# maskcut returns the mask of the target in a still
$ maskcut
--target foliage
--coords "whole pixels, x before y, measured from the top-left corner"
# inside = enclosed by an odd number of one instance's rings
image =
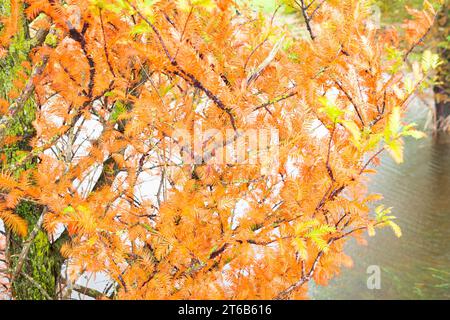
[[[382,197],[366,192],[365,181],[382,151],[389,150],[396,161],[402,162],[402,139],[408,135],[418,138],[422,135],[401,120],[412,94],[435,63],[433,57],[417,69],[418,80],[407,78],[389,52],[396,51],[406,58],[432,23],[435,12],[431,7],[416,11],[405,32],[376,30],[367,23],[370,2],[350,0],[304,3],[298,8],[306,18],[308,38],[293,38],[285,26],[272,23],[265,15],[251,11],[245,2],[219,1],[119,0],[66,1],[28,0],[26,13],[32,27],[51,29],[47,40],[30,52],[31,74],[36,105],[33,124],[36,134],[29,142],[31,150],[1,175],[0,188],[6,195],[1,204],[5,210],[16,210],[22,201],[33,202],[44,208],[44,228],[51,240],[63,227],[70,241],[62,245],[61,252],[67,260],[69,277],[60,283],[73,283],[85,273],[105,272],[117,288],[114,297],[120,299],[226,298],[230,299],[305,298],[310,279],[323,285],[340,272],[341,265],[351,265],[351,260],[343,251],[344,243],[352,237],[362,240],[364,230],[387,226],[402,234],[388,211],[380,209],[376,218],[369,215],[371,203]],[[193,135],[199,125],[204,130],[232,131],[234,141],[242,148],[239,131],[266,128],[276,129],[279,135],[279,157],[268,165],[275,171],[267,174],[263,164],[216,163],[203,154],[203,163],[189,162],[185,154],[191,152],[189,144],[174,136],[178,129],[185,129]],[[149,176],[161,182],[154,196],[142,196]],[[16,28],[11,18],[5,28],[9,35]],[[25,84],[15,83],[13,90],[27,90]],[[6,39],[1,44],[8,53],[11,45]],[[10,131],[8,139],[21,139]],[[37,234],[37,242],[44,240],[41,232]],[[37,165],[22,168],[33,160]]]

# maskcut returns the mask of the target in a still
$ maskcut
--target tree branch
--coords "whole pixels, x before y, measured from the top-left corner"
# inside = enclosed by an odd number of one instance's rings
[[[53,300],[52,298],[42,286],[30,276],[27,274],[23,272],[21,272],[22,277],[23,276],[39,290],[42,294],[44,296],[49,300]]]
[[[84,295],[97,299],[103,297],[105,297],[105,294],[95,289],[90,288],[85,286],[74,283],[73,285],[72,283],[72,288],[76,291]],[[66,279],[61,277],[61,282],[66,285],[67,285],[67,281]]]
[[[16,101],[9,106],[7,114],[0,119],[0,145],[6,137],[6,132],[14,118],[15,115],[22,111],[25,104],[33,93],[35,88],[34,81],[37,77],[41,75],[46,66],[48,62],[48,56],[44,56],[41,61],[35,66],[33,70],[30,78],[27,82],[24,89]],[[43,44],[47,35],[50,31],[46,29],[39,29],[36,34],[36,35],[31,41],[31,48],[34,48]]]
[[[300,8],[302,14],[308,31],[311,39],[312,40],[314,41],[316,37],[314,33],[313,32],[311,24],[312,16],[309,16],[307,11],[309,7],[310,6],[305,5],[305,4],[304,0],[300,0],[300,3],[296,0],[295,1]]]
[[[259,106],[254,108],[253,111],[255,111],[259,110],[263,108],[267,110],[270,114],[271,112],[267,107],[274,104],[287,99],[297,94],[297,92],[291,92],[293,93],[286,94],[269,101],[260,105]]]
[[[307,275],[302,276],[302,278],[298,281],[279,293],[275,296],[274,300],[282,300],[287,298],[287,296],[295,290],[301,287],[302,285],[310,280],[314,274],[315,270],[320,259],[323,255],[325,253],[324,250],[323,250],[318,253]],[[331,245],[333,242],[337,240],[336,238],[332,238],[327,242],[327,246]]]
[[[34,92],[35,87],[34,82],[35,78],[41,75],[48,61],[48,56],[44,56],[42,60],[34,69],[30,78],[26,84],[24,89],[16,101],[9,106],[8,111],[6,115],[0,119],[0,143],[2,143],[5,138],[7,134],[7,130],[10,126],[16,115],[23,110],[25,104]]]
[[[405,63],[408,58],[408,57],[416,47],[422,43],[425,38],[429,33],[431,31],[432,27],[435,24],[431,24],[430,26],[419,40],[414,43],[406,53],[403,59],[403,60]]]
[[[359,109],[355,103],[353,99],[350,95],[343,87],[339,82],[335,80],[334,82],[345,95],[353,106],[363,126],[365,126],[365,122],[364,121],[361,113]]]
[[[237,131],[236,122],[234,117],[232,113],[232,109],[228,107],[214,94],[199,81],[195,76],[190,73],[185,71],[178,63],[175,58],[171,55],[160,33],[153,23],[146,18],[129,0],[128,3],[137,13],[150,27],[155,34],[166,56],[169,60],[172,66],[176,68],[179,71],[173,72],[176,75],[180,76],[196,88],[200,89],[201,91],[205,93],[208,98],[213,101],[215,105],[228,114],[232,126],[235,132]]]
[[[18,259],[17,265],[12,275],[11,280],[12,284],[17,277],[22,271],[23,265],[29,252],[31,245],[41,228],[44,220],[44,217],[47,211],[47,207],[44,207],[44,208],[40,216],[33,229],[28,238],[25,242]]]

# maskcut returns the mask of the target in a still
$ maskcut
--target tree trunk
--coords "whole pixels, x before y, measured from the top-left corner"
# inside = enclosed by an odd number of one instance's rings
[[[434,87],[437,129],[441,131],[450,131],[450,66],[449,62],[450,58],[449,47],[449,19],[450,10],[449,1],[445,1],[443,6],[438,15],[436,24],[437,30],[437,36],[439,43],[439,47],[438,52],[440,56],[442,63],[438,71],[437,80],[438,83]]]

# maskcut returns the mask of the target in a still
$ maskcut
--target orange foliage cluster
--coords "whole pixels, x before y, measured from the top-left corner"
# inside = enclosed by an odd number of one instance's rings
[[[20,18],[21,8],[22,4],[23,6],[23,1],[11,1],[10,16],[8,17],[1,17],[0,22],[4,27],[0,36],[0,58],[4,57],[6,53],[6,49],[10,43],[12,39],[18,30],[18,25],[21,20]]]
[[[34,65],[45,65],[43,72],[34,78],[36,100],[39,106],[34,124],[37,133],[32,142],[33,150],[21,162],[38,157],[38,165],[17,175],[1,174],[0,187],[5,195],[1,204],[2,211],[13,210],[20,200],[28,199],[46,206],[44,227],[51,236],[64,226],[69,232],[70,240],[61,251],[69,259],[72,281],[85,272],[103,272],[118,283],[117,299],[227,298],[238,299],[306,298],[309,279],[323,286],[339,272],[342,265],[351,266],[352,261],[343,251],[344,244],[352,236],[363,242],[363,231],[391,223],[369,215],[372,203],[382,196],[366,193],[365,180],[385,148],[401,162],[401,138],[398,120],[406,108],[411,93],[405,88],[402,72],[388,73],[395,61],[388,60],[387,50],[390,46],[417,42],[421,35],[406,33],[416,41],[402,39],[400,33],[375,29],[367,24],[370,11],[365,0],[326,0],[317,11],[309,7],[314,37],[293,38],[286,28],[230,0],[205,1],[77,0],[27,0],[27,16],[33,23],[52,28],[45,44],[34,49],[30,57]],[[240,130],[275,128],[279,134],[279,169],[273,174],[261,174],[263,164],[243,165],[208,163],[192,164],[176,161],[186,150],[172,134],[178,129],[194,130],[199,124],[203,129]],[[159,186],[153,197],[141,197],[149,177],[155,177]],[[415,29],[426,31],[432,21],[416,20]],[[8,37],[9,27],[2,37]]]

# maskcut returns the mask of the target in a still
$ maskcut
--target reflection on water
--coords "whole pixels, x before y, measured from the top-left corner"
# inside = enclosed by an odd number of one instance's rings
[[[344,269],[339,277],[335,279],[326,287],[311,286],[311,296],[316,299],[450,299],[450,137],[442,137],[437,140],[429,138],[418,141],[407,141],[405,148],[405,163],[399,166],[387,157],[384,158],[378,174],[370,183],[370,190],[384,194],[383,204],[394,207],[393,212],[404,235],[398,240],[390,229],[379,230],[376,236],[368,239],[368,246],[360,246],[351,240],[345,251],[354,259],[354,268]],[[371,265],[378,265],[381,270],[381,290],[368,290],[366,268]]]

